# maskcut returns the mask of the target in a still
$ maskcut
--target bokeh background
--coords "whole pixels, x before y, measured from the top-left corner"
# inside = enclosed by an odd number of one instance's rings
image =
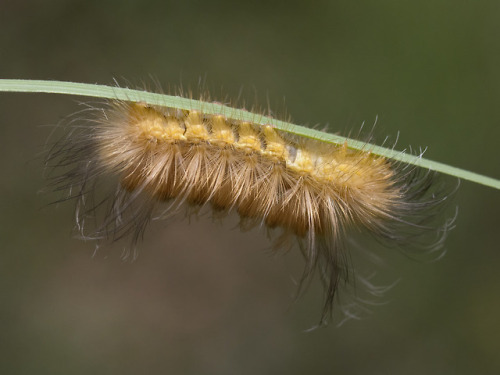
[[[371,243],[385,264],[374,267],[375,283],[388,284],[400,280],[361,320],[305,332],[318,321],[321,308],[321,287],[316,282],[298,302],[293,304],[294,278],[300,275],[302,261],[295,251],[283,257],[271,254],[266,236],[258,231],[239,233],[233,217],[221,225],[206,218],[155,225],[148,233],[135,263],[122,260],[120,246],[105,248],[94,254],[94,245],[73,238],[73,204],[50,205],[57,195],[45,193],[43,151],[56,123],[79,109],[82,98],[55,95],[0,93],[0,374],[104,374],[108,373],[235,374],[495,374],[500,373],[500,267],[499,224],[500,192],[464,181],[454,201],[460,208],[455,230],[448,236],[446,257],[435,263],[419,262]],[[325,125],[344,134],[378,118],[375,134],[379,141],[400,132],[398,148],[427,147],[426,157],[500,178],[498,141],[500,136],[500,2],[493,0],[459,1],[454,0],[262,1],[52,1],[0,0],[0,77],[63,80],[108,84],[114,79],[197,87],[200,80],[208,87],[233,97],[242,91],[258,94],[258,102],[287,108],[296,124]],[[453,178],[444,179],[453,186]]]

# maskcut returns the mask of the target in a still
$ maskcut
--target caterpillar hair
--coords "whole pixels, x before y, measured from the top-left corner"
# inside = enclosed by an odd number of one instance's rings
[[[67,134],[51,148],[47,164],[55,169],[52,180],[56,189],[66,191],[67,197],[76,199],[76,226],[84,238],[113,241],[128,236],[133,246],[141,239],[150,221],[155,218],[164,218],[182,209],[210,207],[217,217],[238,212],[242,228],[257,226],[267,228],[275,249],[286,247],[290,239],[295,239],[305,259],[302,283],[318,273],[325,286],[325,295],[322,322],[326,322],[331,313],[338,287],[349,280],[347,240],[355,230],[365,231],[388,244],[397,245],[405,249],[418,248],[428,251],[440,248],[453,222],[437,215],[447,200],[450,191],[436,180],[436,173],[374,154],[369,143],[360,149],[353,149],[346,143],[335,144],[292,134],[271,124],[262,124],[259,114],[244,116],[232,115],[222,103],[220,113],[204,112],[203,106],[190,109],[180,109],[167,105],[152,105],[136,100],[109,100],[99,105],[90,105],[74,117],[67,127]]]

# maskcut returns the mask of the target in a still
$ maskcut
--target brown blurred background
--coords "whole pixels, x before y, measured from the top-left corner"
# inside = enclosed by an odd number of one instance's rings
[[[400,282],[363,319],[304,333],[318,321],[321,308],[321,288],[316,282],[296,304],[291,303],[302,262],[296,251],[284,257],[271,255],[266,237],[259,230],[239,234],[233,217],[221,225],[205,219],[159,223],[149,230],[136,262],[122,261],[120,246],[102,249],[94,256],[94,245],[73,238],[73,203],[49,205],[58,196],[41,192],[46,185],[43,162],[44,143],[59,120],[79,109],[80,98],[53,95],[0,93],[0,374],[170,373],[175,374],[471,374],[495,374],[500,372],[500,248],[498,239],[500,192],[464,181],[456,198],[460,212],[443,260],[430,264],[416,261],[371,243],[386,265],[376,267],[375,283]],[[400,131],[399,148],[429,146],[426,157],[500,178],[498,141],[500,137],[500,2],[494,0],[352,1],[281,2],[187,1],[0,1],[0,78],[58,79],[111,85],[113,78],[152,82],[152,76],[166,87],[180,83],[196,87],[201,77],[209,88],[235,95],[242,89],[281,109],[283,101],[296,124],[325,125],[344,134],[379,117],[375,132],[379,141]]]

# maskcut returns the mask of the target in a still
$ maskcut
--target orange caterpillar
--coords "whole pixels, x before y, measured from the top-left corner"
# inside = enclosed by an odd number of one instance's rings
[[[94,238],[118,238],[130,234],[134,243],[142,236],[146,226],[152,218],[165,213],[165,201],[169,212],[185,204],[196,207],[210,205],[218,215],[237,211],[245,225],[260,225],[281,230],[281,235],[273,242],[277,248],[284,246],[289,235],[296,237],[306,261],[304,279],[318,270],[325,285],[324,320],[331,309],[339,282],[347,278],[344,244],[351,228],[366,230],[379,237],[400,245],[440,247],[450,223],[433,225],[434,212],[446,199],[446,191],[432,188],[434,184],[433,174],[371,154],[367,143],[366,151],[352,150],[345,145],[335,145],[315,140],[303,139],[275,129],[270,125],[261,125],[219,115],[208,115],[200,111],[146,105],[140,102],[109,101],[103,108],[92,108],[93,118],[76,120],[68,136],[55,145],[49,157],[59,169],[65,169],[54,181],[59,188],[68,189],[77,200],[77,224],[82,233],[86,232],[89,217],[98,222],[90,235]],[[101,201],[93,198],[99,183],[114,178],[111,191]]]

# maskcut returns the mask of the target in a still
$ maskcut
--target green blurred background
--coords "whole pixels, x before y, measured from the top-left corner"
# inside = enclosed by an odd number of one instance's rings
[[[103,249],[94,256],[94,245],[73,238],[73,204],[49,205],[58,196],[41,192],[46,185],[43,161],[44,143],[59,120],[79,109],[80,98],[53,95],[0,93],[0,374],[102,374],[106,373],[265,374],[493,374],[500,373],[500,248],[498,239],[500,192],[464,181],[455,199],[460,212],[444,258],[431,264],[413,261],[393,250],[376,249],[386,264],[377,267],[376,283],[387,284],[399,279],[399,283],[361,320],[304,333],[318,321],[321,307],[321,288],[316,282],[296,304],[291,304],[295,287],[291,276],[299,276],[302,262],[296,251],[284,257],[272,256],[266,236],[258,231],[239,233],[232,217],[223,226],[206,219],[157,224],[148,232],[136,262],[122,261],[119,246]],[[344,134],[378,118],[375,134],[379,141],[400,131],[399,148],[429,146],[426,157],[500,178],[498,141],[500,134],[500,1],[423,0],[242,2],[220,1],[18,1],[0,0],[0,77],[64,80],[110,84],[113,78],[152,82],[152,76],[165,86],[180,84],[196,87],[201,78],[209,88],[235,96],[240,90],[258,93],[261,103],[283,108],[283,101],[296,124],[325,125]]]

